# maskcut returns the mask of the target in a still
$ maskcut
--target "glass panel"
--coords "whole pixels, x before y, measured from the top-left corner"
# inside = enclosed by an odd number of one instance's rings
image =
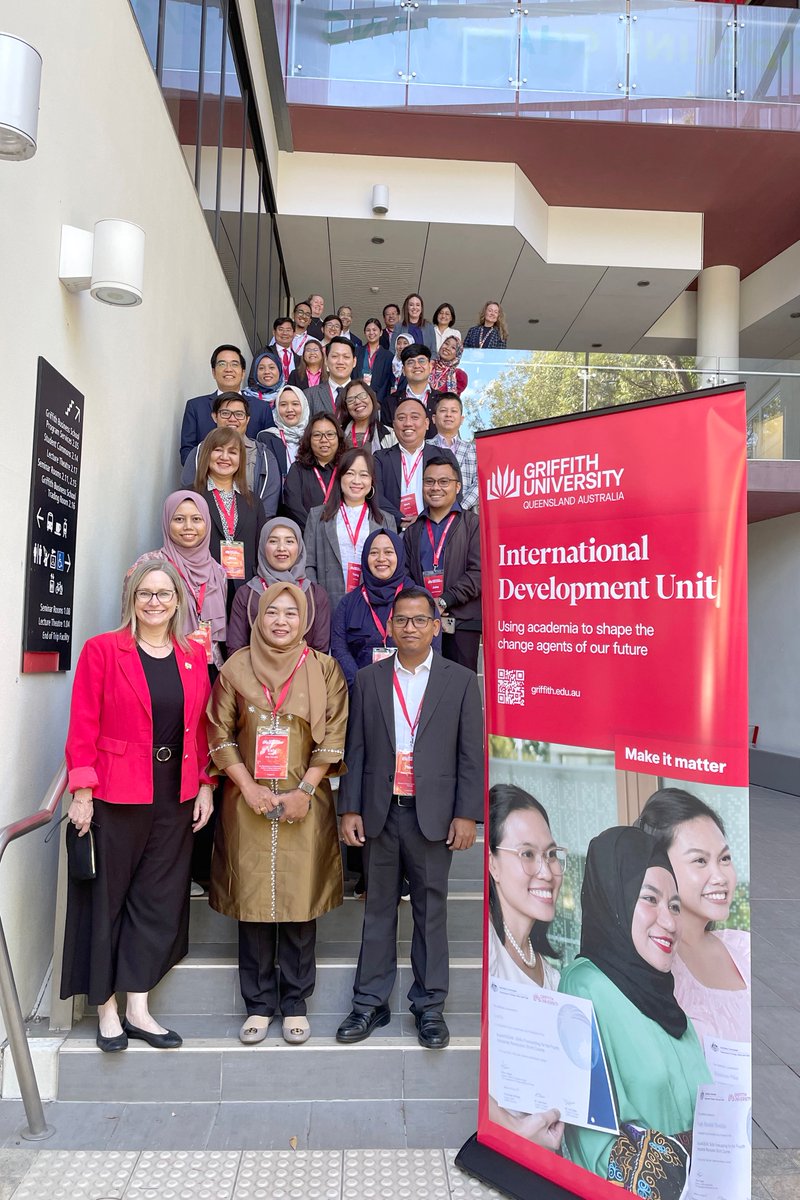
[[[259,182],[258,165],[252,146],[248,143],[245,150],[245,187],[243,213],[243,242],[241,268],[241,284],[239,300],[239,313],[246,332],[251,342],[254,337],[255,303],[257,266],[256,243],[256,232],[258,220],[258,204]],[[253,352],[259,347],[251,344]]]
[[[202,148],[202,161],[200,187],[201,200],[209,227],[214,237],[217,198],[218,147],[224,104],[224,90],[222,86],[221,61],[224,31],[224,0],[207,0],[205,28],[203,91],[201,132]]]
[[[734,83],[734,21],[735,8],[713,3],[686,3],[666,4],[659,0],[631,0],[630,47],[630,71],[631,97],[654,96],[669,98],[732,98]]]
[[[263,211],[263,198],[262,209],[259,218],[259,238],[256,323],[255,351],[267,346],[272,335],[271,326],[273,315],[270,300],[270,280],[271,256],[273,251],[272,218]]]
[[[146,47],[151,63],[155,69],[157,59],[158,26],[159,20],[159,0],[131,0],[131,5]]]
[[[787,9],[749,8],[741,10],[737,40],[738,75],[737,84],[741,97],[752,100],[765,100],[800,103],[800,31],[797,12]]]
[[[305,0],[292,6],[292,24],[287,82],[287,100],[291,103],[327,104],[360,107],[395,107],[405,104],[408,43],[408,10],[396,0],[377,0],[355,7],[355,0],[335,6],[331,0]]]
[[[518,20],[512,4],[425,2],[410,10],[409,59],[410,74],[408,104],[415,107],[425,106],[456,105],[495,114],[504,106],[513,112],[518,66]]]
[[[527,15],[522,20],[520,51],[521,101],[528,111],[532,104],[545,105],[551,110],[562,100],[589,99],[624,95],[626,82],[626,28],[624,0],[537,0],[526,4]]]
[[[198,118],[197,95],[198,91],[202,8],[200,4],[182,0],[167,0],[165,14],[162,89],[172,122],[182,146],[195,148],[197,144]],[[192,152],[187,155],[190,169],[194,173],[194,156]]]

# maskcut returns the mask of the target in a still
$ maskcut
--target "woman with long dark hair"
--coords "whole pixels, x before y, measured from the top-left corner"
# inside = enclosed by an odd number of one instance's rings
[[[379,401],[375,392],[370,385],[360,378],[355,378],[344,388],[337,404],[337,417],[341,426],[346,446],[354,448],[366,448],[374,453],[383,448],[387,448],[396,443],[396,438],[392,430],[381,422]]]
[[[325,503],[333,488],[337,465],[345,447],[341,429],[335,417],[329,413],[317,413],[308,423],[299,443],[293,464],[288,470],[284,485],[283,510],[304,530],[311,509]]]
[[[308,339],[304,345],[300,361],[290,374],[287,383],[303,390],[327,382],[328,376],[324,353],[320,342],[314,339]]]
[[[448,302],[443,302],[435,310],[432,319],[436,334],[436,352],[440,349],[445,338],[453,337],[460,342],[461,334],[455,325],[456,319],[454,307]]]
[[[433,355],[436,351],[436,333],[434,325],[424,317],[424,303],[422,297],[416,293],[411,293],[405,299],[402,306],[400,322],[394,326],[390,343],[390,348],[394,351],[397,337],[401,334],[408,334],[413,343],[427,345]]]

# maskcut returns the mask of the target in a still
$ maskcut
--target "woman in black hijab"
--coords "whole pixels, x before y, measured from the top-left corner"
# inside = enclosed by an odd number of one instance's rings
[[[592,1000],[616,1102],[619,1136],[568,1125],[565,1137],[569,1155],[576,1163],[630,1192],[645,1187],[652,1200],[677,1200],[685,1186],[688,1160],[686,1150],[692,1127],[697,1087],[711,1080],[697,1036],[674,997],[672,963],[680,937],[680,905],[675,878],[666,853],[649,834],[635,828],[617,827],[605,830],[589,844],[581,896],[583,917],[579,958],[563,973],[559,991]]]

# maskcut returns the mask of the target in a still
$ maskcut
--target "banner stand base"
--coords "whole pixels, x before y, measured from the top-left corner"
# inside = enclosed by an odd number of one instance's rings
[[[471,1136],[460,1149],[455,1159],[456,1166],[482,1183],[497,1189],[514,1200],[574,1200],[574,1193],[567,1191],[545,1178],[479,1142],[476,1133]]]

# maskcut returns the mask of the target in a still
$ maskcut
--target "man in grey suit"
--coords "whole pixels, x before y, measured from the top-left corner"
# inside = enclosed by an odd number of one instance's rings
[[[335,337],[325,346],[326,362],[328,373],[328,381],[306,389],[305,394],[308,401],[311,418],[320,412],[336,415],[338,398],[341,394],[344,387],[350,382],[356,361],[355,349],[347,338]]]
[[[421,1046],[434,1050],[446,1047],[450,1037],[442,1012],[449,986],[449,959],[446,923],[448,877],[453,851],[469,849],[476,839],[476,822],[483,819],[484,769],[481,703],[476,674],[433,653],[431,645],[440,627],[432,596],[424,588],[408,587],[397,596],[388,629],[397,646],[396,654],[359,670],[352,695],[345,754],[348,771],[340,783],[339,798],[342,837],[347,846],[363,846],[367,886],[361,948],[355,980],[352,1011],[336,1031],[339,1043],[359,1043],[390,1020],[388,1002],[396,977],[397,910],[404,875],[409,881],[413,920],[411,962],[414,979],[408,995]]]

